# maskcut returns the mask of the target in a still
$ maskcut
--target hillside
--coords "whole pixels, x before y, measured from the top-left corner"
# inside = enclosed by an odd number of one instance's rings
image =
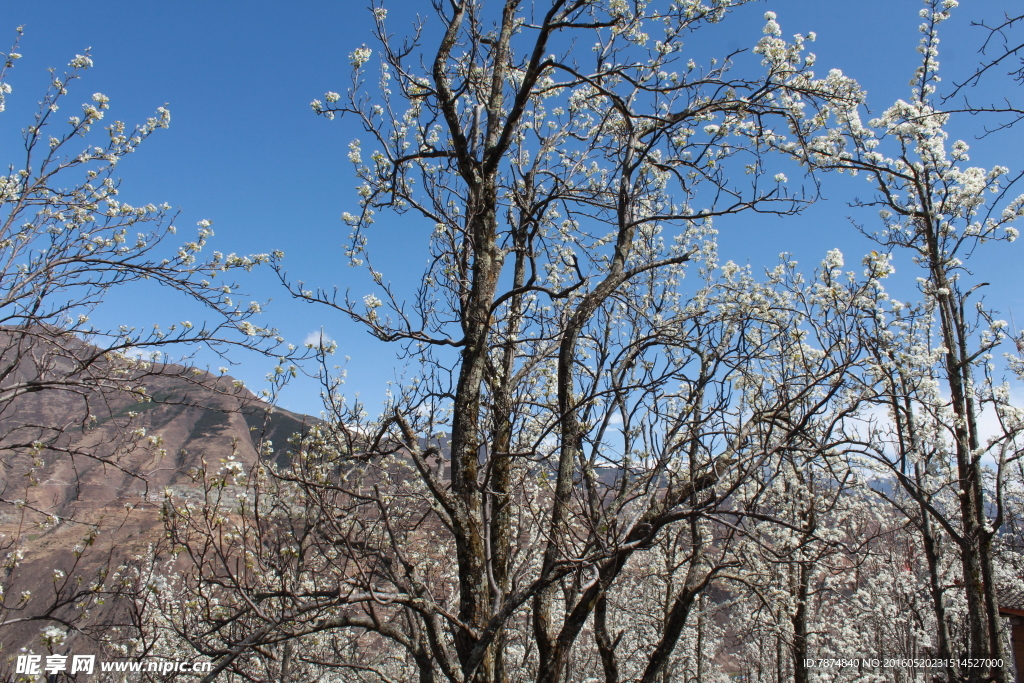
[[[269,406],[231,378],[170,364],[121,364],[107,358],[83,364],[97,349],[71,336],[34,336],[27,350],[24,335],[5,332],[0,394],[8,399],[0,405],[0,554],[9,557],[0,585],[6,595],[0,615],[0,659],[19,647],[35,645],[38,652],[40,630],[55,622],[37,619],[42,614],[75,621],[76,576],[87,585],[102,571],[110,571],[125,558],[141,553],[164,534],[159,506],[167,487],[180,497],[201,497],[201,490],[188,474],[199,468],[217,469],[229,457],[249,468],[257,461],[257,445],[270,441],[274,459],[284,458],[290,435],[305,429],[316,419]],[[75,625],[89,634],[91,623],[99,623],[102,609]],[[116,370],[123,372],[117,382],[104,379]],[[91,544],[89,548],[78,557],[74,550]],[[25,590],[32,594],[28,601],[18,599]],[[72,629],[69,640],[85,637]],[[55,569],[68,576],[55,581]],[[15,553],[24,558],[14,565]]]

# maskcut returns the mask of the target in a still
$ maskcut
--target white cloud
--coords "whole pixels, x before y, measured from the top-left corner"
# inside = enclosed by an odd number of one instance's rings
[[[327,345],[334,341],[332,337],[329,335],[322,329],[312,331],[306,335],[302,343],[304,347],[311,346],[317,348]]]
[[[157,362],[161,361],[163,354],[158,350],[151,350],[132,346],[124,349],[121,353],[125,356],[134,360],[138,360],[152,362]]]

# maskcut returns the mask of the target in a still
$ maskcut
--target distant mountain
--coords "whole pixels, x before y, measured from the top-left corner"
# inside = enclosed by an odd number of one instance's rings
[[[6,588],[6,607],[17,607],[20,592],[31,591],[31,600],[22,608],[0,613],[0,670],[18,647],[29,646],[39,653],[39,630],[55,622],[42,620],[11,622],[38,615],[57,593],[54,569],[91,579],[102,566],[142,552],[164,533],[159,513],[165,487],[184,497],[201,498],[202,492],[188,474],[196,468],[219,469],[222,461],[232,457],[248,468],[257,462],[257,445],[270,440],[274,460],[285,461],[290,437],[309,428],[319,420],[267,405],[231,377],[171,364],[150,364],[97,356],[98,349],[70,335],[34,334],[27,340],[13,331],[0,330],[0,501],[0,558],[15,551],[25,555],[20,565],[0,575],[0,587]],[[93,545],[77,562],[74,551],[93,526],[100,531]],[[48,515],[60,520],[43,529],[38,524]],[[55,611],[54,616],[72,616],[72,607]]]

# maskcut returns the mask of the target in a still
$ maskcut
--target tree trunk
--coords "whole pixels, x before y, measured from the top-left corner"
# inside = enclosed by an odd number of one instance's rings
[[[479,426],[481,390],[485,375],[490,327],[490,307],[494,297],[502,265],[502,256],[495,243],[495,192],[492,184],[476,191],[477,200],[471,203],[467,223],[473,239],[473,259],[471,285],[465,302],[463,322],[465,341],[454,403],[451,444],[451,469],[452,491],[457,507],[452,519],[456,540],[460,593],[459,620],[481,630],[489,619],[491,606],[487,575],[487,562],[484,538],[482,500],[478,479],[481,438]],[[475,645],[475,638],[461,628],[454,632],[455,647],[462,665],[468,664]],[[481,668],[478,680],[487,681],[488,672]]]
[[[937,640],[935,655],[938,659],[947,660],[951,659],[948,628],[942,590],[940,573],[941,567],[928,512],[922,504],[920,508],[921,518],[920,530],[929,573],[929,588],[936,625],[936,636]],[[944,668],[944,672],[938,680],[948,681],[952,680],[953,670]]]
[[[605,683],[619,683],[619,674],[615,652],[617,641],[613,641],[607,629],[607,595],[602,595],[598,600],[594,612],[594,624],[595,638],[605,677]]]
[[[293,644],[290,640],[285,642],[283,647],[280,677],[280,683],[290,683],[290,672],[293,654]]]
[[[797,563],[796,608],[792,618],[793,632],[793,683],[808,683],[808,670],[804,663],[808,653],[807,610],[810,576],[810,566],[808,561]]]
[[[667,666],[694,602],[706,587],[713,574],[704,567],[704,538],[700,528],[700,520],[693,518],[691,522],[691,537],[694,550],[688,566],[684,585],[676,597],[662,628],[662,637],[650,656],[640,683],[655,683]]]

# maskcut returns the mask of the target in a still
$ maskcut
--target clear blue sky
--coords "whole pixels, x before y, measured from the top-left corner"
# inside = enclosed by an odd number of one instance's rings
[[[15,89],[0,120],[0,163],[9,163],[47,81],[46,67],[62,69],[73,55],[90,46],[95,64],[73,94],[72,101],[85,101],[95,91],[111,97],[110,117],[135,124],[167,102],[172,113],[172,127],[153,136],[138,152],[119,166],[124,200],[134,203],[167,202],[182,209],[182,229],[205,217],[215,222],[212,248],[225,252],[264,252],[279,248],[286,252],[289,270],[311,284],[352,289],[359,296],[373,290],[362,271],[348,268],[340,248],[348,232],[338,216],[356,205],[346,145],[360,133],[346,120],[327,121],[312,114],[308,103],[328,90],[343,91],[349,74],[348,53],[363,42],[372,45],[369,14],[362,0],[272,2],[268,1],[188,0],[160,3],[137,0],[101,0],[89,4],[57,0],[5,0],[0,7],[0,42],[9,43],[18,24],[26,27],[19,60],[10,81]],[[874,111],[909,93],[907,83],[916,65],[920,1],[914,0],[789,0],[753,3],[693,44],[697,61],[754,44],[760,36],[765,10],[777,11],[784,35],[816,31],[817,70],[840,68],[866,85]],[[830,181],[824,188],[829,198],[796,221],[747,216],[721,225],[721,259],[771,266],[780,250],[792,251],[809,270],[831,247],[843,247],[852,266],[870,246],[857,238],[846,220],[848,191]],[[245,281],[253,299],[273,299],[265,318],[296,343],[322,326],[339,344],[339,356],[351,356],[348,386],[375,405],[383,394],[383,382],[394,376],[392,352],[339,314],[289,300],[266,273]],[[425,261],[426,227],[381,216],[369,243],[379,270],[396,283],[414,285]],[[1020,6],[1008,0],[964,0],[944,29],[940,58],[948,78],[972,69],[983,32],[968,27],[971,20],[993,19]],[[159,293],[125,293],[102,314],[109,322],[166,323],[191,316]],[[991,149],[972,140],[972,164],[988,166],[998,162],[1018,171],[1024,164],[1021,145]],[[416,12],[430,13],[427,0],[388,2],[390,30],[403,33]],[[314,385],[298,383],[283,399],[284,406],[309,413],[319,410]],[[1012,247],[992,261],[987,279],[1012,283],[1019,250]],[[268,365],[247,361],[231,372],[257,390]],[[1016,285],[998,297],[1001,308],[1013,307],[1024,325],[1024,306]]]

